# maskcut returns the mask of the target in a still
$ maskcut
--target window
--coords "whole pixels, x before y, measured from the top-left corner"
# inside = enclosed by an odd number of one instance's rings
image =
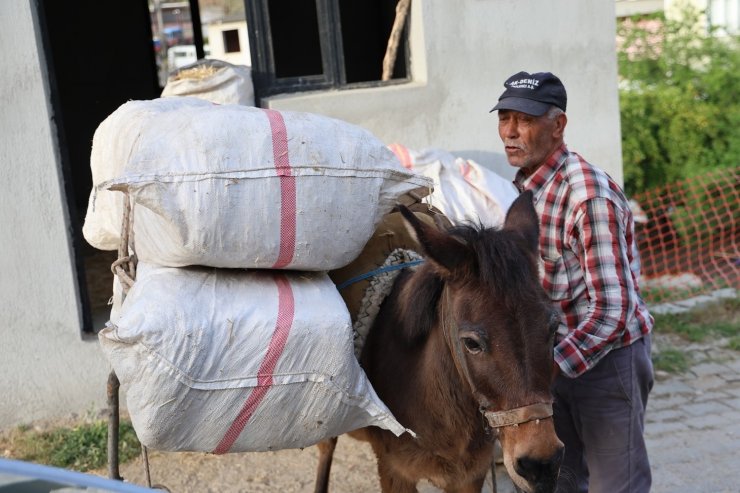
[[[239,39],[239,35],[238,30],[234,29],[235,30],[227,30],[222,32],[224,48],[225,53],[236,53],[241,51]]]
[[[381,82],[383,61],[396,14],[396,0],[296,0],[289,2],[282,0],[256,0],[248,3],[247,16],[252,54],[253,79],[257,98],[280,93],[333,88],[368,86],[408,81],[408,14],[402,33],[390,82]]]

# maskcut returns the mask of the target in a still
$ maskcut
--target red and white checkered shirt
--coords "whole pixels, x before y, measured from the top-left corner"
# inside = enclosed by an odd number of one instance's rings
[[[566,376],[575,377],[590,369],[611,350],[629,345],[651,331],[654,321],[640,295],[637,280],[639,273],[631,269],[635,253],[633,216],[622,190],[605,172],[593,166],[563,145],[541,166],[528,176],[520,168],[513,183],[522,191],[531,190],[534,194],[534,204],[540,218],[540,249],[543,287],[561,313],[562,322],[556,337],[555,361]]]

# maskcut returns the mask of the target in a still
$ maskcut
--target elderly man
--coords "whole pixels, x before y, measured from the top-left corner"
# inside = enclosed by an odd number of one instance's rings
[[[648,492],[651,484],[651,473],[643,435],[646,403],[653,381],[653,370],[650,358],[650,337],[653,321],[639,293],[637,272],[633,272],[635,245],[633,217],[621,188],[603,171],[568,149],[564,142],[567,97],[565,88],[559,78],[552,74],[519,72],[505,81],[505,89],[492,111],[498,111],[498,128],[509,164],[518,168],[514,183],[520,191],[531,190],[540,221],[540,249],[543,286],[562,318],[554,349],[555,375],[553,383],[555,431],[566,446],[558,484],[558,492],[618,493],[623,492]]]

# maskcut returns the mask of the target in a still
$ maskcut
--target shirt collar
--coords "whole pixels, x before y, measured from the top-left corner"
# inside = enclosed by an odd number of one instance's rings
[[[537,168],[533,173],[527,175],[526,170],[520,168],[517,172],[514,180],[514,184],[520,192],[527,190],[532,190],[535,195],[535,199],[545,184],[549,182],[565,161],[568,154],[568,150],[566,145],[562,144],[546,159],[544,163]]]

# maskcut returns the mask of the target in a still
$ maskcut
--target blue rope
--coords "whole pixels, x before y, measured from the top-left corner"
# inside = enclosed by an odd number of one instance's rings
[[[340,290],[352,284],[380,274],[418,265],[424,262],[424,260],[416,260],[414,261],[406,262],[401,264],[385,266],[369,272],[350,279],[336,286],[339,291]]]

